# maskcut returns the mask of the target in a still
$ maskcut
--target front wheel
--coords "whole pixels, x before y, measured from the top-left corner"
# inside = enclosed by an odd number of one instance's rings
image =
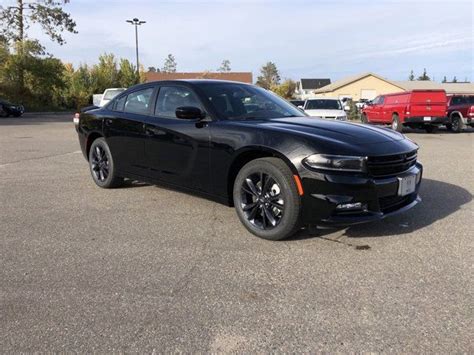
[[[460,133],[461,132],[463,128],[463,124],[461,118],[458,116],[454,116],[451,121],[452,131],[456,133]]]
[[[261,238],[272,240],[279,240],[290,237],[300,228],[300,219],[301,201],[293,174],[289,168],[280,158],[261,158],[249,162],[241,169],[236,178],[233,190],[233,200],[238,217],[244,226],[253,234]]]
[[[392,129],[398,132],[402,132],[403,128],[403,126],[400,122],[399,116],[395,114],[392,116],[392,120],[391,127]]]
[[[102,188],[112,188],[120,186],[123,182],[123,178],[117,176],[117,174],[113,158],[109,146],[104,138],[97,138],[92,144],[89,153],[89,163],[91,174],[95,183]]]

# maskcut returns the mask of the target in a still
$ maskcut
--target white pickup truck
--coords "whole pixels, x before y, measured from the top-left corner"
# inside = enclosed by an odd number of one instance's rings
[[[126,88],[109,88],[105,90],[103,94],[94,94],[93,97],[93,105],[96,106],[102,107],[105,105],[116,96],[122,92],[126,90]]]

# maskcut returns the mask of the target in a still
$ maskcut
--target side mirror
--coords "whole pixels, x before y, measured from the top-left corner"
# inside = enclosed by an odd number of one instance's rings
[[[177,118],[184,119],[200,119],[205,117],[205,113],[200,110],[199,108],[191,106],[184,106],[182,107],[178,107],[175,112]]]
[[[344,111],[348,112],[349,110],[350,112],[350,106],[349,105],[345,105],[344,107]]]
[[[299,105],[296,107],[302,110],[304,110],[304,107],[301,105]]]

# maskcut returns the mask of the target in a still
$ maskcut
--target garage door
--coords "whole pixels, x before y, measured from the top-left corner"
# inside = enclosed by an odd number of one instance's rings
[[[375,98],[377,96],[376,91],[377,90],[367,89],[362,89],[361,92],[360,98],[362,99],[366,99],[371,100]]]

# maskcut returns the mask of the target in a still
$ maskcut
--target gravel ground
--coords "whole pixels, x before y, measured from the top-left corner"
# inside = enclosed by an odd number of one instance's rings
[[[400,352],[473,353],[473,250],[474,132],[429,134],[411,131],[408,136],[420,145],[420,160],[424,163],[425,171],[421,194],[424,202],[407,213],[378,223],[339,230],[323,231],[313,235],[301,233],[291,240],[275,242],[261,240],[249,234],[239,222],[234,210],[207,200],[160,187],[135,183],[121,189],[101,190],[93,184],[69,117],[55,116],[0,120],[0,351],[4,353],[41,351],[208,352],[316,352]]]

